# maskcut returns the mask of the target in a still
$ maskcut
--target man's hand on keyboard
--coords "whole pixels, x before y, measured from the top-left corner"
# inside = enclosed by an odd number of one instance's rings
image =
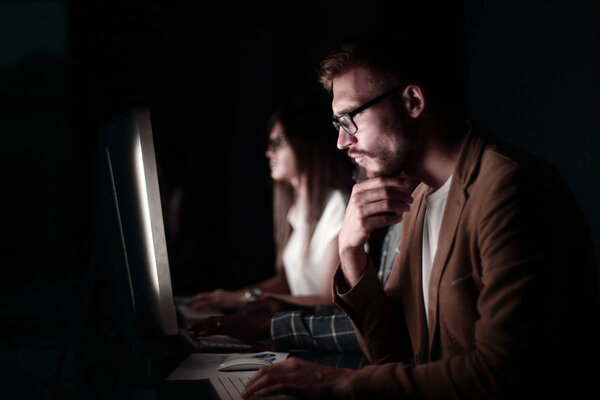
[[[358,370],[337,368],[321,365],[292,357],[284,361],[267,367],[261,368],[248,382],[242,395],[245,400],[254,397],[270,396],[278,394],[293,394],[311,398],[350,398],[352,394],[352,385]]]

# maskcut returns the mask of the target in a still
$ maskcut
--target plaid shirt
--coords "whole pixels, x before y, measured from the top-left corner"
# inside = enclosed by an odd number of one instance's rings
[[[315,314],[304,311],[296,311],[276,313],[271,321],[271,336],[277,350],[307,349],[312,350],[351,353],[362,353],[355,331],[349,319],[345,313],[335,306],[329,306],[317,305]],[[395,258],[399,252],[400,246],[400,223],[388,229],[382,245],[382,252],[378,275],[383,286],[389,277]]]

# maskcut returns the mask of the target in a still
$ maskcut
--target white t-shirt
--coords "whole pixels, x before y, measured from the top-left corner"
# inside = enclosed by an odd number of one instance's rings
[[[320,293],[323,280],[325,254],[330,243],[339,233],[347,206],[348,198],[339,191],[333,191],[329,196],[326,205],[312,237],[307,258],[305,254],[305,240],[308,227],[305,216],[305,210],[302,205],[296,204],[288,211],[288,218],[293,230],[284,250],[283,257],[283,265],[291,295],[315,295]]]
[[[433,261],[436,253],[443,215],[450,186],[452,179],[452,175],[439,189],[430,194],[425,198],[426,204],[426,209],[423,230],[422,265],[422,281],[423,297],[427,319],[429,323],[429,310],[428,306],[429,292],[429,286]]]

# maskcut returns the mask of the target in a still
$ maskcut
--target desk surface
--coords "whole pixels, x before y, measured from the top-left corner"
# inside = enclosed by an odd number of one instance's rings
[[[158,399],[168,399],[173,398],[180,399],[205,398],[215,398],[214,393],[207,380],[178,380],[176,381],[168,381],[162,382],[157,388],[155,392]],[[301,358],[305,360],[318,363],[324,365],[343,368],[351,368],[355,369],[363,367],[369,363],[363,355],[355,354],[327,353],[323,352],[301,351],[291,351],[289,355]],[[270,400],[294,400],[294,396],[282,395],[264,398]],[[203,353],[207,355],[212,353]]]
[[[79,399],[127,398],[144,400],[149,399],[159,400],[164,399],[212,398],[213,393],[208,380],[166,381],[167,377],[191,354],[177,349],[171,353],[160,354],[155,360],[133,360],[118,350],[113,353],[115,357],[101,360],[93,356],[87,365],[78,362],[79,367],[87,367],[87,374],[81,376],[81,386],[73,398]],[[327,366],[357,369],[369,364],[364,355],[303,351],[290,351],[290,355]],[[151,377],[143,374],[147,372],[152,372]]]

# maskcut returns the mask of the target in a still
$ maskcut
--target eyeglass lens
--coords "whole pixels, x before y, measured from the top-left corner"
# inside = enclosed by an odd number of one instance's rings
[[[276,151],[287,143],[286,138],[282,136],[278,136],[273,139],[269,139],[268,145],[268,149],[272,151]]]
[[[336,118],[332,121],[333,125],[337,132],[338,130],[339,132],[340,126],[349,134],[352,135],[356,133],[357,129],[357,128],[352,119],[350,115],[346,114],[345,114],[337,118]]]

